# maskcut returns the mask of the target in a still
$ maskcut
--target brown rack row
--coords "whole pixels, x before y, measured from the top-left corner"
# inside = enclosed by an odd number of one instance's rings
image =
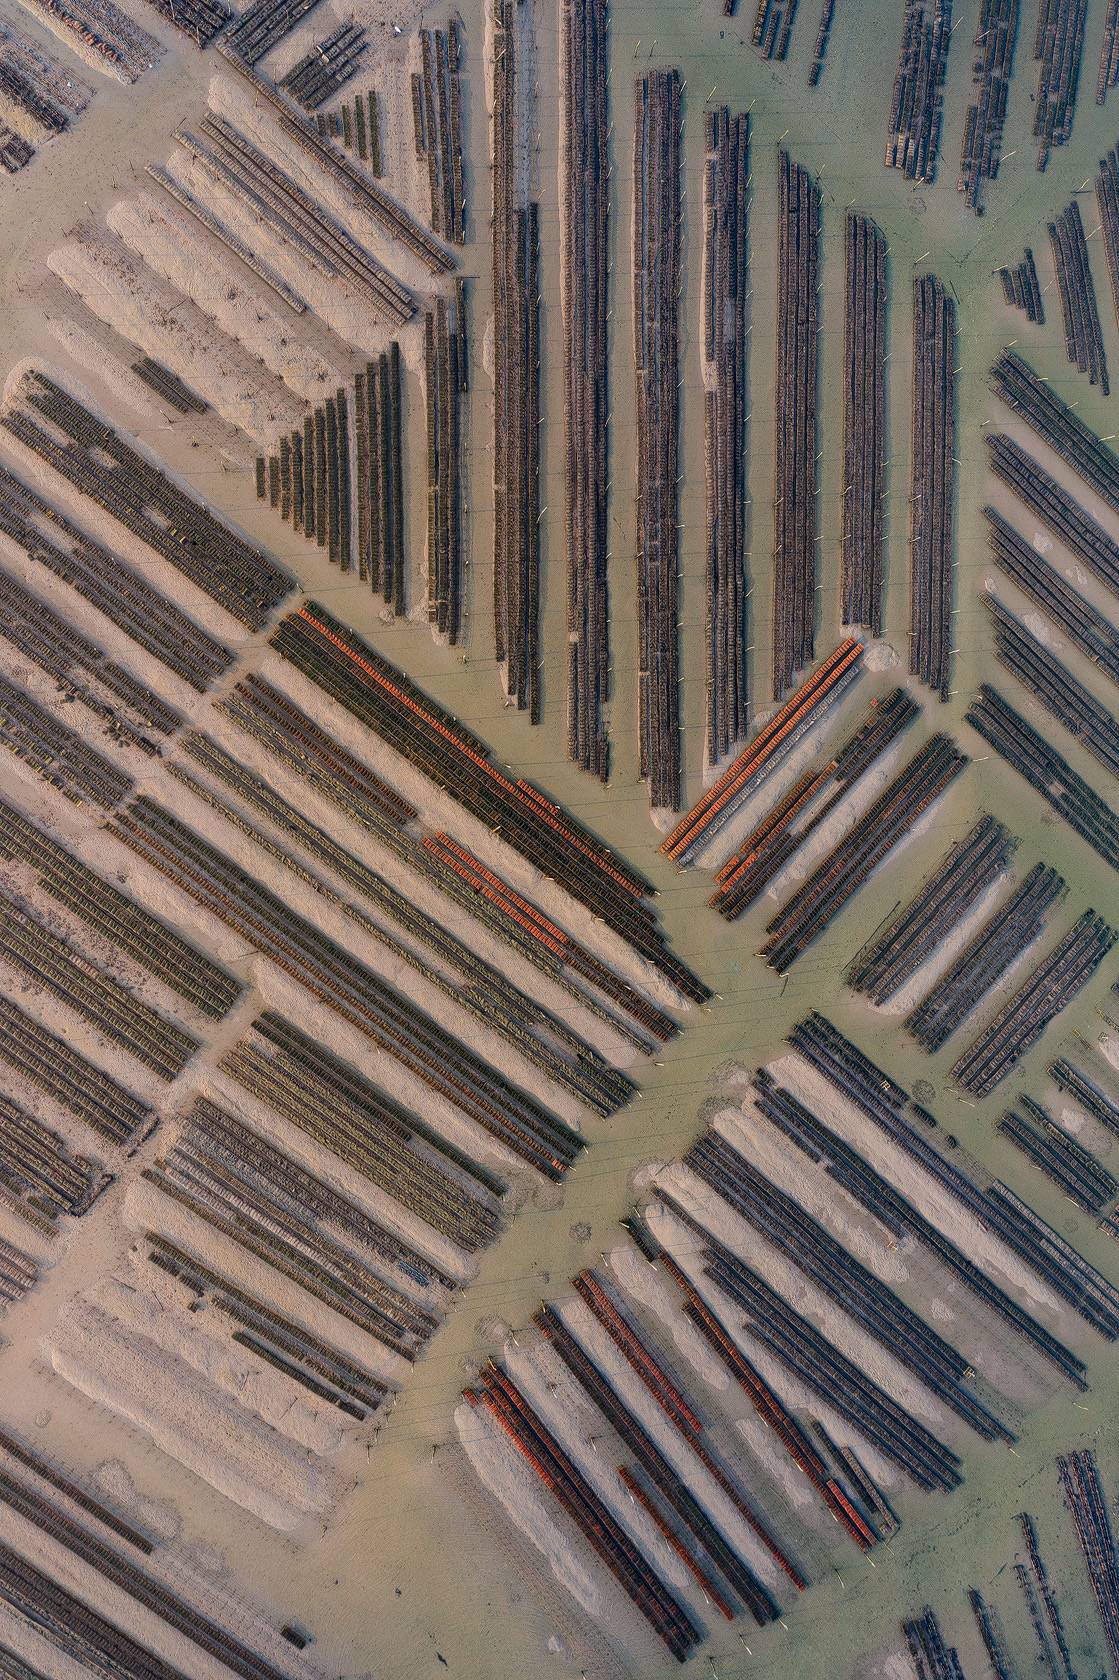
[[[134,779],[90,746],[79,734],[62,724],[24,690],[0,674],[0,745],[22,760],[34,772],[74,804],[95,806],[109,811],[129,793]]]
[[[10,1001],[0,997],[0,1061],[40,1089],[114,1145],[125,1143],[153,1119],[149,1106]]]
[[[857,676],[863,645],[849,637],[827,658],[756,735],[662,842],[660,851],[685,867],[727,821],[812,725],[837,701]]]
[[[735,919],[756,900],[814,832],[829,821],[860,777],[868,771],[920,710],[901,688],[871,702],[868,717],[834,754],[827,755],[816,771],[806,773],[781,797],[716,874],[717,888],[707,902],[728,920]],[[831,786],[833,790],[829,799],[820,798]]]

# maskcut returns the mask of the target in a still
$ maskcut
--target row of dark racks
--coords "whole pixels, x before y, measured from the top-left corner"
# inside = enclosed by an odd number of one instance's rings
[[[1119,1667],[1119,1556],[1094,1450],[1086,1449],[1058,1457],[1057,1464],[1065,1503],[1073,1519],[1104,1631],[1110,1661],[1113,1667]]]
[[[1064,461],[1110,506],[1113,512],[1119,513],[1119,456],[1058,397],[1051,382],[1041,379],[1015,351],[1005,350],[992,369],[992,384],[995,391],[1037,434]]]
[[[53,931],[47,924],[4,891],[0,889],[0,957],[29,981],[88,1021],[99,1035],[129,1054],[166,1082],[179,1076],[199,1047],[199,1039],[176,1022],[166,1018],[92,961],[86,953]]]
[[[182,414],[206,412],[209,405],[201,398],[177,375],[150,356],[144,356],[131,364],[131,371],[143,382],[174,409]]]
[[[297,62],[279,84],[288,93],[307,111],[317,111],[326,101],[334,96],[357,71],[366,48],[367,32],[351,22],[344,24],[322,40],[315,43],[307,54]],[[355,106],[364,126],[365,108],[360,96]],[[364,158],[367,154],[367,147],[359,153]]]
[[[1034,515],[1107,587],[1119,595],[1119,545],[1100,523],[1090,516],[1065,488],[1013,439],[1004,433],[988,432],[989,461],[992,472],[1016,493]],[[1002,534],[1010,529],[1006,522],[996,515],[991,524]]]
[[[984,814],[968,834],[951,848],[917,893],[861,951],[847,973],[848,984],[880,1006],[896,994],[944,942],[983,893],[1004,873],[1018,843],[1002,823]]]
[[[182,715],[103,651],[96,643],[75,628],[4,569],[0,567],[0,636],[19,654],[48,674],[67,698],[79,700],[99,722],[107,737],[155,757],[182,723]]]
[[[1039,64],[1038,87],[1034,111],[1033,132],[1038,141],[1038,170],[1045,170],[1054,148],[1064,145],[1071,136],[1079,84],[1087,11],[1087,0],[1040,0],[1033,55]]]
[[[321,204],[227,119],[207,112],[200,122],[200,135],[180,127],[173,137],[211,174],[282,241],[326,280],[340,282],[371,308],[376,318],[397,326],[411,318],[416,306],[409,290],[361,246],[345,228],[322,210]]]
[[[761,952],[771,967],[784,974],[816,938],[820,937],[847,902],[969,762],[948,736],[935,735],[920,749],[861,817],[856,827],[834,846],[765,928],[769,937]]]
[[[10,805],[0,800],[0,857],[17,861],[35,871],[39,888],[88,926],[94,936],[117,948],[206,1016],[218,1020],[226,1015],[243,992],[242,984],[217,963],[111,883]]]
[[[779,152],[778,271],[778,313],[776,355],[776,442],[772,627],[773,698],[783,700],[798,673],[814,656],[817,567],[818,400],[821,193],[816,180],[782,148]]]
[[[706,113],[704,310],[705,314],[705,360],[711,377],[704,394],[706,547],[706,742],[708,763],[719,763],[746,735],[749,711],[748,427],[749,237],[750,127],[748,113],[734,114],[725,105]]]
[[[682,1157],[685,1164],[767,1243],[804,1275],[885,1350],[983,1439],[1010,1442],[1017,1438],[963,1383],[970,1362],[942,1338],[799,1204],[756,1167],[716,1129],[711,1129]]]
[[[968,709],[967,720],[1008,764],[1031,785],[1052,808],[1113,868],[1119,869],[1119,816],[1041,735],[989,684],[984,684]]]
[[[83,737],[59,721],[22,688],[0,674],[0,745],[22,760],[28,767],[73,804],[112,810],[133,787],[133,778],[89,745]]]
[[[886,473],[887,331],[888,273],[886,238],[870,217],[849,212],[845,222],[844,449],[843,530],[843,623],[865,627],[875,636],[881,635],[884,575],[884,513]]]
[[[1105,397],[1109,391],[1106,358],[1079,201],[1074,200],[1048,228],[1062,310],[1066,351],[1069,362],[1088,375],[1091,385],[1099,384]]]
[[[341,186],[356,207],[375,221],[387,236],[398,241],[435,276],[454,270],[455,259],[381,188],[369,176],[368,172],[360,170],[323,136],[309,119],[293,108],[282,93],[241,59],[226,40],[218,43],[218,50],[226,60],[248,83],[255,93],[269,104],[283,133]]]
[[[494,640],[496,660],[504,667],[504,693],[537,724],[541,718],[540,663],[540,347],[539,208],[524,177],[525,112],[533,107],[532,66],[520,60],[521,10],[517,0],[494,0],[494,108],[493,131],[494,199],[492,242],[494,305]]]
[[[96,1170],[89,1158],[72,1153],[65,1139],[9,1097],[0,1092],[0,1201],[46,1237],[55,1235],[55,1222],[63,1213],[77,1219],[89,1210],[100,1186]]]
[[[149,797],[141,796],[119,815],[110,831],[174,884],[299,983],[328,1008],[355,1027],[432,1090],[441,1095],[512,1152],[551,1178],[561,1179],[583,1146],[578,1134],[437,1023],[430,1016],[264,886],[230,858]]]
[[[441,921],[348,850],[210,738],[195,732],[183,743],[190,760],[223,790],[219,794],[177,764],[170,769],[191,791],[330,904],[334,904],[359,927],[371,946],[380,946],[398,966],[411,968],[426,982],[502,1038],[553,1082],[605,1118],[631,1099],[636,1087],[627,1075],[607,1063],[594,1047],[485,960]],[[328,868],[379,914],[374,920],[284,846],[226,804],[227,791],[243,806],[263,816],[274,830]]]
[[[464,411],[463,395],[467,389],[469,346],[457,303],[449,309],[445,299],[439,297],[424,317],[424,340],[428,484],[427,509],[427,613],[436,635],[445,636],[452,647],[459,641],[464,617],[465,566]]]
[[[679,463],[679,361],[678,318],[681,283],[681,228],[682,78],[678,69],[652,71],[635,81],[634,179],[635,183],[633,298],[635,329],[636,473],[639,766],[654,808],[678,810],[680,798],[678,471]]]
[[[248,245],[162,166],[157,164],[148,164],[145,171],[170,197],[297,314],[306,313],[306,303],[278,273],[260,258]],[[223,174],[215,157],[211,172],[233,186],[233,176]]]
[[[905,1028],[927,1053],[935,1053],[967,1021],[1016,960],[1040,937],[1046,927],[1049,912],[1065,891],[1065,882],[1055,869],[1038,862],[1011,895],[1000,904],[906,1018]]]
[[[439,1317],[378,1271],[350,1245],[343,1245],[327,1227],[315,1197],[317,1181],[260,1140],[224,1110],[202,1098],[196,1101],[172,1148],[143,1172],[143,1176],[209,1226],[408,1363],[413,1363],[439,1324]]]
[[[995,627],[995,652],[998,659],[1054,718],[1064,727],[1113,775],[1119,776],[1119,722],[1062,663],[990,594],[983,597]]]
[[[1114,682],[1119,683],[1119,629],[1101,613],[992,508],[986,508],[990,553],[998,566],[1042,613],[1101,671]]]
[[[910,525],[910,671],[946,701],[949,693],[952,653],[952,604],[956,463],[956,304],[937,276],[927,274],[914,278],[911,520]]]
[[[347,102],[337,110],[316,113],[316,127],[323,138],[341,139],[347,150],[356,151],[360,160],[366,163],[369,173],[375,178],[381,177],[383,170],[379,113],[376,90],[368,89],[354,97],[352,106]]]
[[[1021,262],[1013,267],[1003,266],[998,271],[1004,299],[1008,305],[1023,310],[1031,324],[1045,325],[1045,312],[1032,248],[1027,247]]]
[[[485,745],[399,671],[313,601],[283,620],[271,640],[274,648],[523,856],[604,921],[689,998],[704,1002],[709,990],[669,952],[646,899],[649,888],[641,876],[529,782],[511,779],[490,757]]]
[[[905,0],[902,38],[892,97],[885,157],[885,166],[899,169],[908,180],[916,182],[935,181],[943,115],[943,90],[952,30],[952,0]]]
[[[954,1064],[951,1077],[974,1096],[985,1096],[1005,1077],[1063,1009],[1067,1007],[1089,981],[1112,948],[1119,934],[1093,911],[1088,909],[1021,985],[1015,994]]]
[[[64,1109],[78,1118],[111,1144],[118,1145],[128,1142],[152,1122],[153,1115],[149,1105],[8,999],[0,998],[0,1062],[43,1092]]]
[[[966,110],[958,189],[964,193],[966,205],[980,215],[984,213],[983,195],[987,183],[997,179],[1002,152],[1003,136],[1019,21],[1019,0],[983,0],[976,31],[972,81],[978,95]]]
[[[521,892],[445,831],[417,836],[407,830],[418,811],[336,742],[286,696],[256,676],[248,676],[220,704],[222,712],[349,819],[373,834],[396,856],[538,970],[638,1048],[648,1051],[655,1042],[666,1042],[677,1030],[673,1020],[571,936]]]
[[[1119,1292],[1021,1201],[997,1181],[985,1191],[973,1177],[952,1162],[904,1116],[905,1107],[912,1104],[908,1093],[823,1017],[815,1011],[789,1034],[789,1042],[824,1078],[853,1103],[946,1191],[1001,1239],[1110,1340],[1119,1335]],[[876,1174],[876,1189],[906,1228],[914,1228],[990,1304],[1082,1389],[1084,1364],[937,1231],[890,1186]],[[842,1156],[857,1184],[874,1171],[851,1150]]]
[[[295,585],[290,574],[222,523],[214,514],[47,376],[36,370],[25,377],[20,395],[52,429],[48,433],[21,408],[10,408],[0,419],[11,434],[205,592],[237,620],[252,630],[259,630]]]
[[[562,11],[562,101],[563,113],[561,206],[563,283],[562,287],[567,578],[568,690],[568,753],[573,762],[605,782],[609,771],[609,744],[606,721],[609,686],[608,522],[608,361],[609,226],[608,0],[564,0]]]
[[[844,693],[857,676],[864,644],[847,637],[810,675],[689,810],[661,844],[661,852],[683,867],[689,864],[789,752]]]
[[[1057,1123],[1044,1107],[1023,1094],[1018,1100],[1018,1107],[1008,1112],[999,1120],[997,1128],[1078,1207],[1087,1213],[1101,1215],[1119,1192],[1119,1181],[1082,1145]]]
[[[333,1346],[280,1315],[157,1234],[148,1232],[145,1238],[148,1262],[178,1281],[189,1294],[189,1311],[204,1306],[239,1328],[231,1329],[230,1339],[348,1417],[362,1423],[378,1411],[390,1392],[385,1383],[369,1374]]]
[[[501,1227],[500,1201],[507,1189],[503,1181],[452,1145],[414,1113],[407,1111],[348,1063],[333,1055],[276,1012],[266,1012],[223,1058],[220,1069],[245,1090],[416,1217],[469,1254],[492,1242]],[[413,1272],[451,1286],[453,1281],[410,1244],[400,1252]]]
[[[716,873],[717,888],[707,902],[728,920],[735,919],[758,898],[807,839],[828,821],[862,775],[869,771],[906,726],[917,717],[919,709],[904,690],[896,689],[884,697],[871,701],[868,717],[818,771],[801,777]],[[835,790],[830,798],[821,802],[821,795],[834,782]]]

